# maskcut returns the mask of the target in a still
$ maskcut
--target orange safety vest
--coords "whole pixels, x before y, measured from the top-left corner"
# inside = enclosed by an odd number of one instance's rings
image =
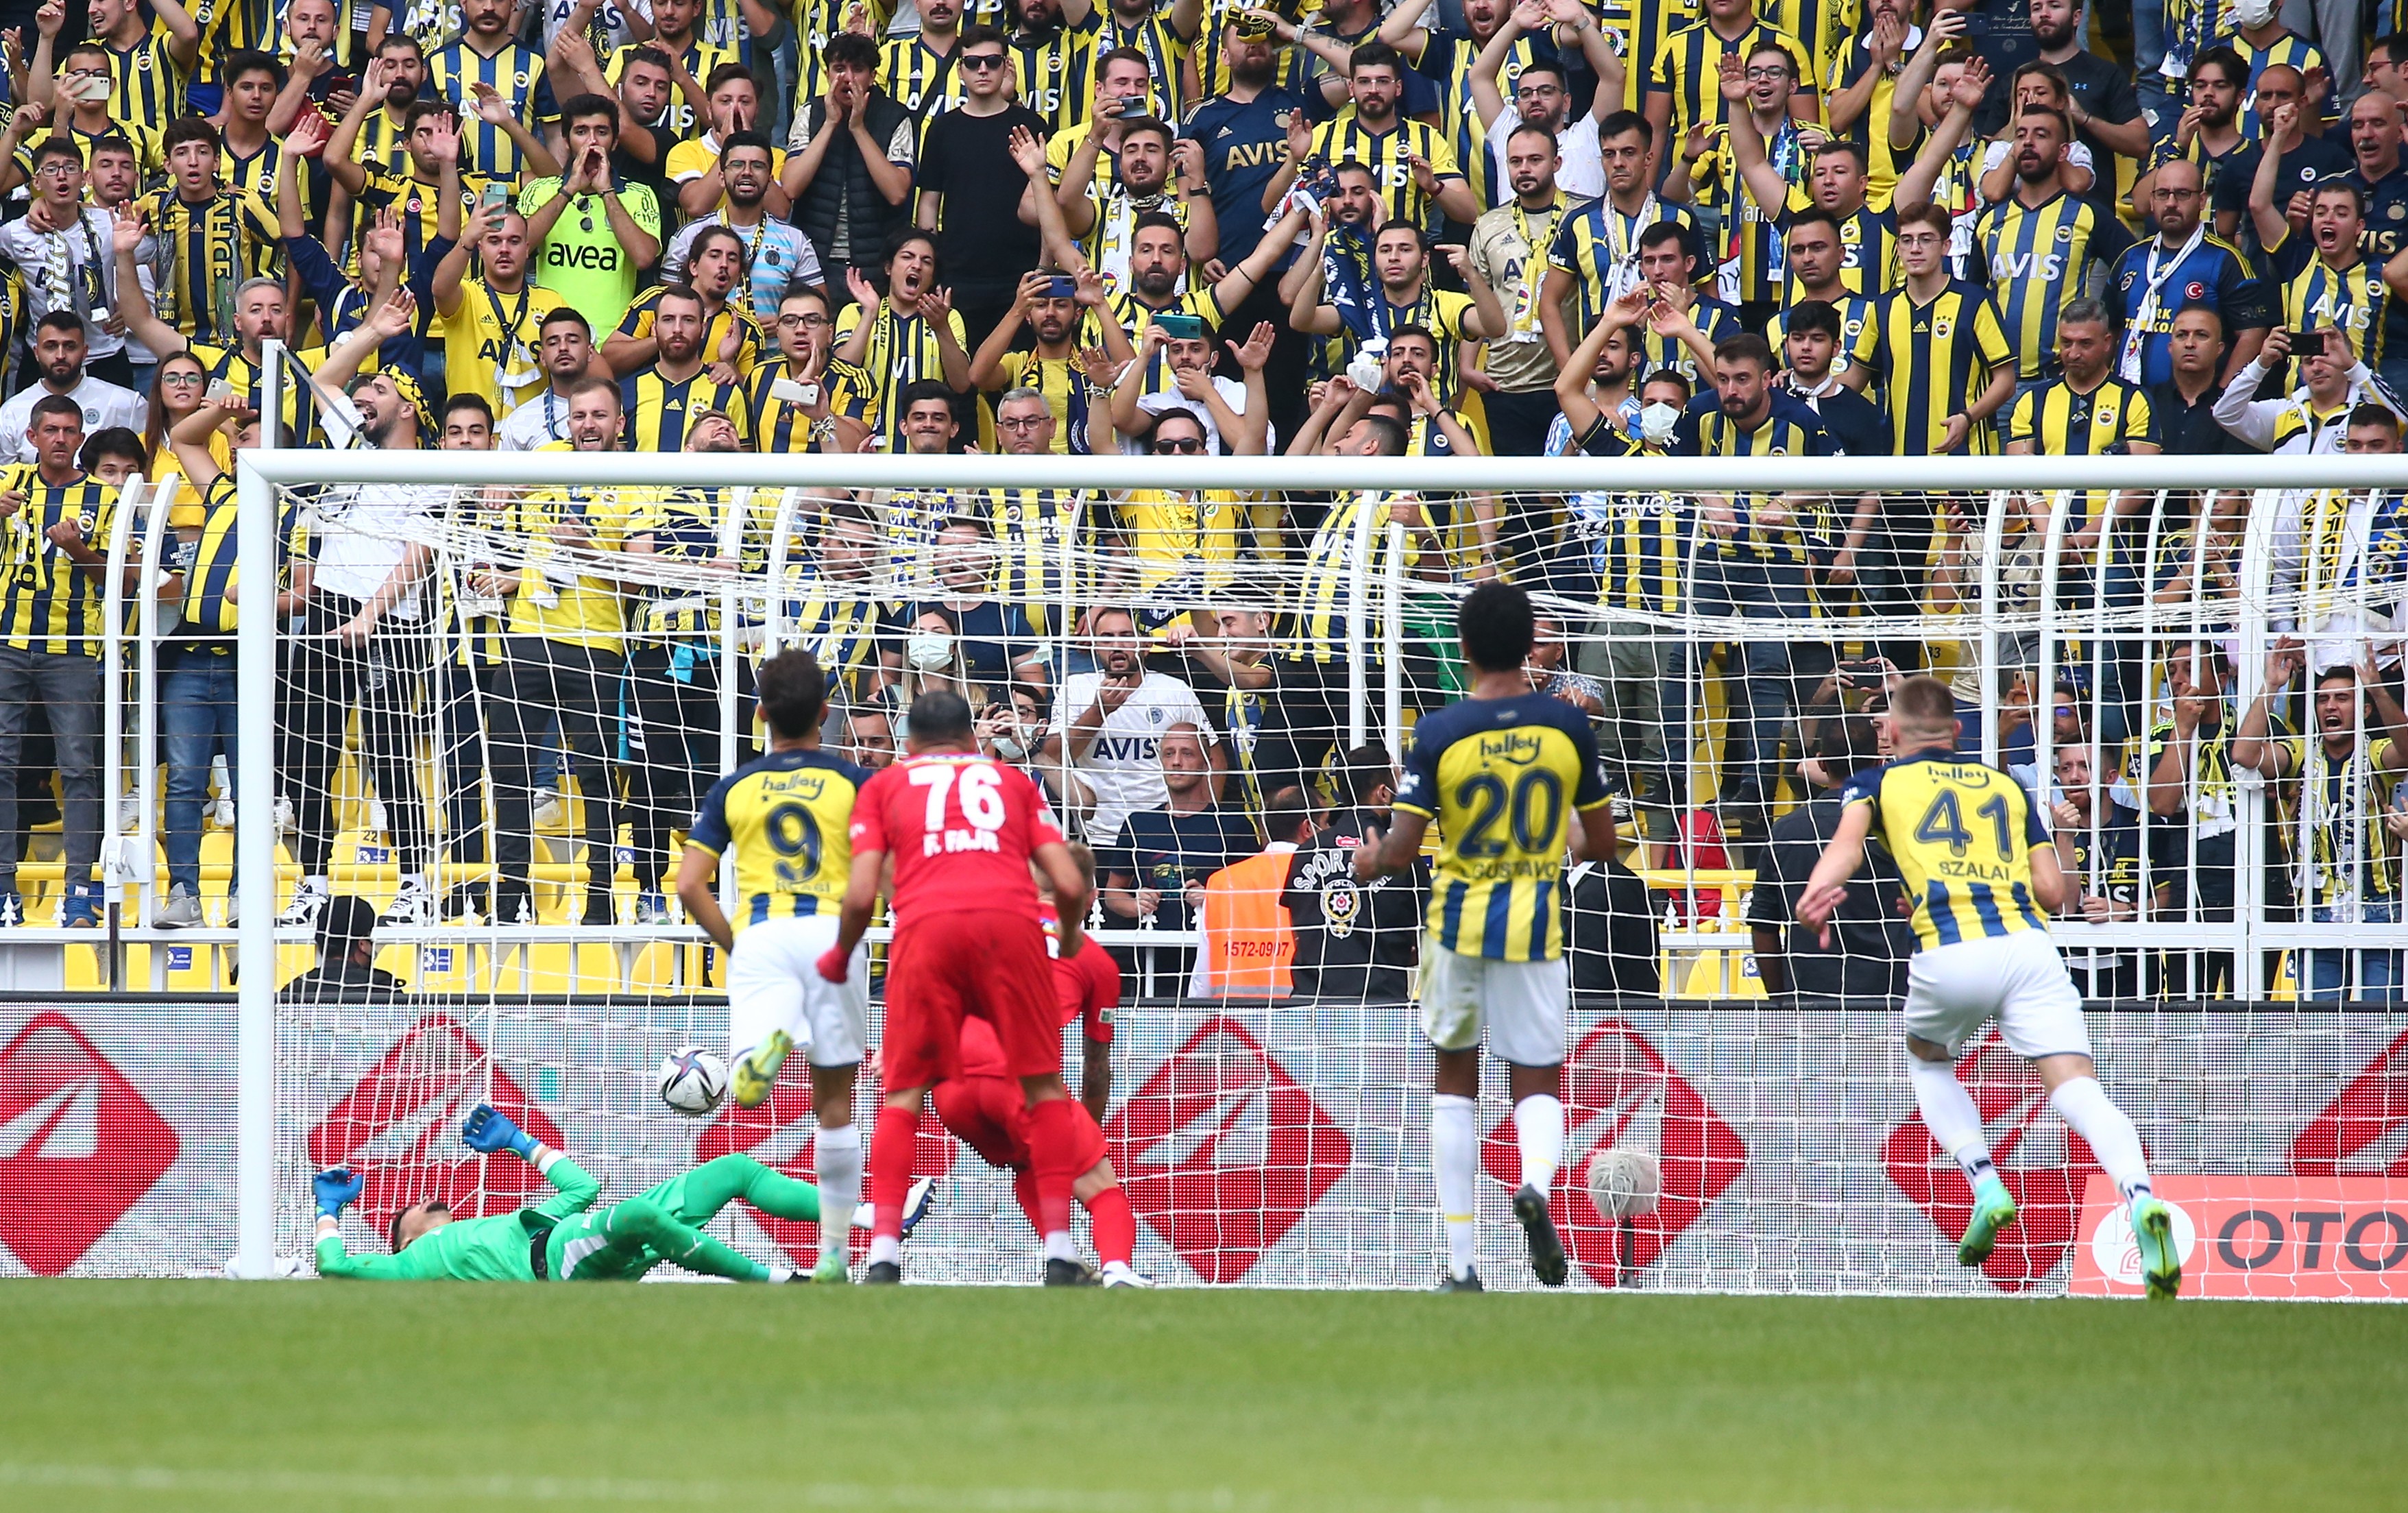
[[[1291,865],[1291,852],[1264,853],[1218,871],[1205,880],[1201,927],[1202,942],[1192,990],[1206,997],[1285,998],[1292,992],[1291,968],[1297,952],[1289,911],[1281,901]]]

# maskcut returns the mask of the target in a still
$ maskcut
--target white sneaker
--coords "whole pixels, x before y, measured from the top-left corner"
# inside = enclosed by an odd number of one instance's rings
[[[1151,1289],[1157,1285],[1124,1262],[1111,1261],[1104,1264],[1101,1273],[1101,1285],[1106,1288],[1125,1287]]]
[[[231,929],[237,927],[239,923],[239,907],[238,897],[231,891],[226,895],[221,928]]]
[[[379,917],[379,926],[392,928],[411,928],[428,926],[438,922],[438,901],[423,882],[405,881],[390,905]]]
[[[557,792],[549,792],[536,801],[531,811],[531,825],[535,829],[545,830],[566,828],[568,818],[568,807]]]
[[[205,921],[199,899],[182,885],[174,885],[166,898],[156,906],[151,923],[155,929],[183,929],[202,926]]]
[[[277,922],[280,926],[307,928],[314,930],[320,915],[329,901],[328,895],[305,882],[296,890],[290,903],[279,915]]]
[[[235,801],[229,798],[221,798],[214,800],[208,805],[205,815],[207,823],[210,828],[226,831],[235,830],[236,814]]]

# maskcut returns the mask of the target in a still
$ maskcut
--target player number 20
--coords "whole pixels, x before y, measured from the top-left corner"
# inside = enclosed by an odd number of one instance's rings
[[[1974,836],[1964,823],[1956,793],[1944,789],[1936,795],[1914,831],[1915,841],[1928,844],[1946,843],[1953,857],[1965,857]],[[2008,803],[2002,795],[1994,797],[1975,809],[1975,817],[1992,824],[1999,856],[2004,861],[2014,855]]]
[[[924,819],[924,829],[933,833],[944,829],[947,796],[957,785],[963,815],[974,829],[988,831],[1000,829],[1008,814],[999,791],[999,775],[993,766],[982,763],[958,769],[943,763],[912,768],[910,774],[912,784],[929,788]]]
[[[1509,790],[1501,778],[1484,771],[1465,780],[1456,789],[1456,802],[1469,812],[1469,818],[1455,849],[1467,858],[1495,857],[1505,853],[1506,841],[1489,834],[1509,813],[1512,844],[1525,853],[1541,853],[1552,845],[1563,813],[1562,781],[1553,771],[1534,766],[1525,771]]]

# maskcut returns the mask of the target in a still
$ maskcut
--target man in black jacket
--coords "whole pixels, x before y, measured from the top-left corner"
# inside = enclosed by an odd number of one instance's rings
[[[793,218],[819,251],[829,288],[842,299],[848,270],[858,269],[882,288],[882,262],[892,232],[904,225],[916,160],[917,127],[909,109],[877,87],[878,49],[869,38],[847,32],[830,37],[824,52],[828,91],[797,116],[789,137],[790,153],[780,181],[794,202]]]
[[[1868,866],[1850,885],[1847,897],[1832,919],[1834,947],[1822,948],[1814,932],[1794,923],[1797,901],[1841,817],[1840,788],[1856,772],[1880,764],[1878,739],[1869,718],[1826,717],[1817,722],[1813,753],[1799,768],[1814,796],[1775,822],[1759,855],[1756,882],[1746,908],[1759,975],[1768,992],[1885,1000],[1903,996],[1914,935],[1895,907],[1902,886],[1886,855],[1868,853]]]
[[[1373,742],[1345,752],[1338,777],[1344,785],[1343,802],[1332,807],[1326,825],[1294,853],[1283,901],[1289,910],[1297,947],[1292,973],[1296,994],[1342,999],[1402,1000],[1410,997],[1428,885],[1426,858],[1418,859],[1412,870],[1360,885],[1353,875],[1353,859],[1369,832],[1389,828],[1395,780],[1393,762],[1385,747]]]

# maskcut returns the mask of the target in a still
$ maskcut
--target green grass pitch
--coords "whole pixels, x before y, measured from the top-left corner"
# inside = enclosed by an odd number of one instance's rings
[[[75,1510],[470,1507],[569,1505],[780,1509],[1206,1510],[1938,1509],[2187,1510],[2408,1506],[2408,1311],[2382,1306],[1617,1297],[732,1288],[17,1282],[0,1288],[0,1507]]]

